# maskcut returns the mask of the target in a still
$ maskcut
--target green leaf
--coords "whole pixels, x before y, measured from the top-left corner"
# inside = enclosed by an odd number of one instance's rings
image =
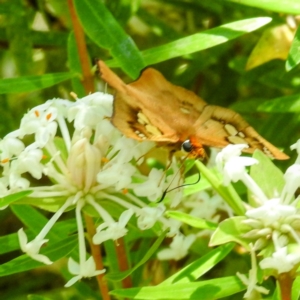
[[[92,40],[99,46],[110,50],[111,54],[122,68],[131,78],[135,79],[139,76],[140,72],[145,66],[139,50],[130,36],[128,36],[106,7],[101,1],[87,0],[74,0],[75,7],[79,18],[85,31]]]
[[[18,78],[8,78],[0,80],[0,94],[18,93],[39,90],[52,86],[64,81],[68,80],[75,75],[71,73],[65,72],[63,73],[51,73],[39,76],[26,76]]]
[[[299,52],[300,46],[300,28],[299,26],[295,34],[292,44],[290,48],[288,57],[286,63],[286,70],[289,71],[296,67],[299,64],[300,60],[300,50]]]
[[[290,112],[299,112],[300,110],[300,94],[296,94],[292,95],[276,98],[272,100],[268,101],[266,101],[258,106],[257,110],[260,111],[279,113]]]
[[[22,191],[14,194],[8,195],[2,198],[1,198],[0,202],[0,206],[1,208],[6,206],[12,203],[25,197],[26,197],[32,193],[31,189],[26,191]]]
[[[237,276],[232,276],[197,282],[180,284],[157,286],[151,287],[135,288],[119,290],[115,290],[109,293],[116,296],[123,297],[133,299],[152,300],[159,299],[161,300],[166,299],[170,299],[174,300],[178,299],[182,300],[186,299],[191,300],[206,300],[217,299],[233,295],[246,289],[246,286],[239,280]]]
[[[173,58],[197,52],[229,41],[261,27],[272,21],[272,19],[268,17],[255,18],[247,19],[227,24],[182,38],[166,44],[146,50],[142,52],[145,61],[147,65],[158,63]],[[117,61],[108,62],[109,66],[114,67],[119,65]]]
[[[228,243],[225,245],[223,245],[212,250],[211,251],[195,261],[191,263],[187,266],[161,283],[159,286],[163,286],[167,285],[191,282],[196,280],[209,271],[228,255],[234,247],[236,245],[233,243]]]
[[[118,273],[111,273],[105,276],[109,280],[119,281],[122,280],[128,276],[138,268],[146,263],[153,255],[157,250],[166,236],[166,231],[159,236],[159,237],[154,243],[144,256],[139,262],[139,263],[134,266],[135,267],[127,271]]]
[[[257,159],[260,162],[251,166],[250,171],[250,175],[252,178],[261,189],[264,193],[269,199],[274,198],[276,194],[280,194],[285,184],[285,181],[283,177],[283,174],[279,168],[275,166],[271,159],[258,150],[256,150],[253,155],[253,158]]]
[[[168,211],[164,214],[167,216],[187,224],[193,227],[203,229],[208,229],[212,230],[216,229],[218,225],[214,223],[201,219],[198,218],[182,212],[176,211]]]
[[[15,205],[11,206],[11,209],[14,213],[22,222],[24,224],[30,229],[31,229],[33,233],[38,234],[48,221],[48,219],[42,214],[35,209],[30,206],[24,205]]]
[[[296,300],[300,299],[300,277],[298,276],[297,276],[294,281],[292,287],[292,300]]]
[[[214,246],[227,243],[230,242],[236,242],[242,245],[247,249],[249,249],[249,243],[247,239],[243,238],[243,235],[253,228],[248,225],[244,224],[243,221],[247,218],[245,217],[240,216],[238,217],[232,217],[229,219],[227,219],[220,223],[218,228],[215,231],[211,237],[210,243],[209,244],[210,246]]]
[[[272,11],[283,13],[294,14],[296,15],[300,13],[300,8],[298,0],[283,0],[285,1],[279,0],[232,0],[228,0],[226,1],[234,2],[240,4],[259,8]]]
[[[78,242],[77,240],[77,236],[72,236],[61,240],[51,245],[47,245],[47,247],[43,248],[40,253],[49,257],[51,261],[56,261],[61,258],[66,256],[76,247]],[[24,254],[24,255],[18,257],[4,264],[0,265],[0,277],[25,271],[33,269],[40,266],[44,266],[44,264],[39,262],[32,259],[28,256]]]
[[[249,57],[245,69],[249,70],[273,60],[278,59],[282,60],[286,60],[294,34],[294,30],[290,28],[287,24],[281,24],[268,28],[264,31],[259,40],[256,44]]]

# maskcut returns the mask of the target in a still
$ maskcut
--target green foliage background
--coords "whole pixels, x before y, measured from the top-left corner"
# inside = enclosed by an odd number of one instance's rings
[[[254,128],[272,143],[290,153],[289,148],[300,136],[299,124],[300,96],[299,56],[298,49],[300,33],[293,29],[295,37],[292,43],[287,43],[284,37],[278,40],[290,50],[285,57],[271,59],[250,70],[245,69],[252,51],[264,33],[271,29],[286,24],[288,16],[297,24],[297,17],[300,13],[297,0],[281,1],[269,1],[181,0],[133,0],[100,1],[74,0],[78,15],[85,30],[91,69],[95,58],[105,59],[111,67],[123,67],[115,70],[128,81],[135,79],[142,68],[152,65],[163,73],[171,82],[193,90],[209,103],[232,108],[241,113]],[[71,98],[69,94],[72,90],[82,97],[85,93],[80,83],[81,71],[67,1],[51,0],[0,0],[0,137],[16,129],[23,114],[30,108],[53,98]],[[51,297],[55,297],[55,288],[60,289],[63,281],[58,275],[57,269],[45,272],[42,268],[32,271],[0,278],[0,296],[4,299],[26,299],[24,295],[52,290]],[[192,36],[225,24],[257,17],[271,17],[272,21],[254,32],[241,31],[240,36],[214,46],[212,36]],[[21,225],[8,209],[0,212],[1,222],[0,235],[16,232]],[[267,54],[274,51],[276,47],[272,39],[266,39],[263,48],[263,53]],[[10,253],[0,256],[1,264],[14,257],[16,253]],[[95,81],[99,90],[104,90],[104,86],[95,74]],[[59,297],[69,299],[68,291],[62,296],[60,291]],[[193,41],[187,42],[183,37],[191,37]],[[287,162],[281,162],[277,164],[284,168]],[[224,32],[214,30],[215,36]],[[182,49],[175,55],[176,47]],[[193,45],[198,51],[190,50]],[[75,299],[82,297],[73,295]]]

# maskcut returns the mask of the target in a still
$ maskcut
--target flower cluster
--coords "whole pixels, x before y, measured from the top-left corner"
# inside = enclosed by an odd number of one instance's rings
[[[113,127],[109,119],[112,114],[112,104],[113,98],[110,94],[96,93],[73,102],[61,99],[53,99],[32,109],[23,117],[19,129],[10,133],[1,140],[0,145],[3,172],[0,182],[0,193],[2,198],[24,190],[31,190],[30,199],[34,199],[34,204],[41,207],[45,203],[57,204],[58,209],[53,210],[54,214],[43,229],[32,241],[28,241],[28,237],[22,227],[18,232],[21,249],[32,258],[45,264],[53,263],[48,257],[40,253],[40,249],[48,240],[46,236],[55,223],[65,211],[75,208],[78,234],[79,252],[79,263],[69,258],[69,270],[75,276],[65,286],[69,286],[84,277],[91,277],[102,273],[106,270],[96,270],[95,263],[92,257],[87,257],[82,216],[82,209],[86,206],[91,207],[102,220],[97,228],[92,240],[94,244],[99,244],[110,239],[116,240],[126,235],[128,222],[135,216],[137,220],[137,227],[141,230],[149,229],[159,222],[162,230],[169,229],[169,236],[178,236],[175,240],[186,238],[179,232],[180,222],[164,218],[165,205],[155,202],[160,199],[165,189],[180,185],[182,180],[175,158],[172,158],[168,172],[153,167],[148,175],[140,171],[144,155],[156,145],[147,141],[142,143],[125,137],[117,129]],[[120,206],[123,210],[117,221],[105,207],[105,202],[110,201]],[[182,194],[181,188],[173,192],[171,206],[177,205],[180,201]],[[172,258],[179,259],[188,252],[181,250],[182,254],[173,253]],[[33,186],[29,176],[37,181],[44,179],[37,186]],[[194,238],[188,238],[187,250]],[[51,184],[43,185],[46,177]]]
[[[263,182],[256,182],[247,172],[246,167],[259,164],[258,160],[254,158],[240,156],[242,150],[247,145],[230,145],[221,151],[218,155],[216,160],[218,168],[223,175],[223,182],[225,186],[232,182],[242,181],[247,188],[251,195],[250,200],[251,206],[248,207],[244,217],[236,220],[244,229],[239,238],[244,240],[249,246],[249,250],[253,253],[259,250],[262,257],[259,262],[259,267],[267,272],[266,274],[277,276],[283,273],[292,272],[296,270],[300,264],[300,221],[299,195],[295,200],[295,192],[300,186],[300,166],[298,157],[295,163],[288,168],[283,176],[279,172],[270,162],[261,167],[260,172],[269,178],[264,186]],[[252,267],[249,280],[245,279],[244,275],[239,274],[239,276],[244,283],[248,282],[248,290],[245,297],[249,297],[252,291],[256,290],[264,293],[268,292],[255,285],[257,278],[255,255],[252,255]],[[300,150],[300,143],[299,141],[290,149],[297,149],[299,156]],[[277,182],[271,179],[277,175],[278,179]],[[270,166],[275,169],[263,169]],[[276,185],[272,186],[272,182],[276,182]]]

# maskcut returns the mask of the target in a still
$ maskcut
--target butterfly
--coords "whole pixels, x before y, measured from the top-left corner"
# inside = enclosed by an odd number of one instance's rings
[[[249,147],[242,151],[252,153],[258,148],[270,157],[281,160],[290,158],[285,154],[261,136],[237,113],[230,109],[208,104],[193,92],[171,83],[158,71],[152,68],[146,68],[136,81],[127,84],[102,61],[98,61],[98,66],[103,80],[116,91],[113,107],[112,124],[126,136],[138,140],[150,140],[155,142],[159,145],[169,146],[178,149],[182,148],[196,158],[205,158],[204,146],[222,148],[230,144],[245,144]]]

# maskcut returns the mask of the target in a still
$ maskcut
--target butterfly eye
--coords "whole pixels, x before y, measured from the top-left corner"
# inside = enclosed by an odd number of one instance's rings
[[[183,142],[181,147],[183,151],[188,152],[188,153],[192,151],[193,150],[193,146],[190,140],[187,140]]]

